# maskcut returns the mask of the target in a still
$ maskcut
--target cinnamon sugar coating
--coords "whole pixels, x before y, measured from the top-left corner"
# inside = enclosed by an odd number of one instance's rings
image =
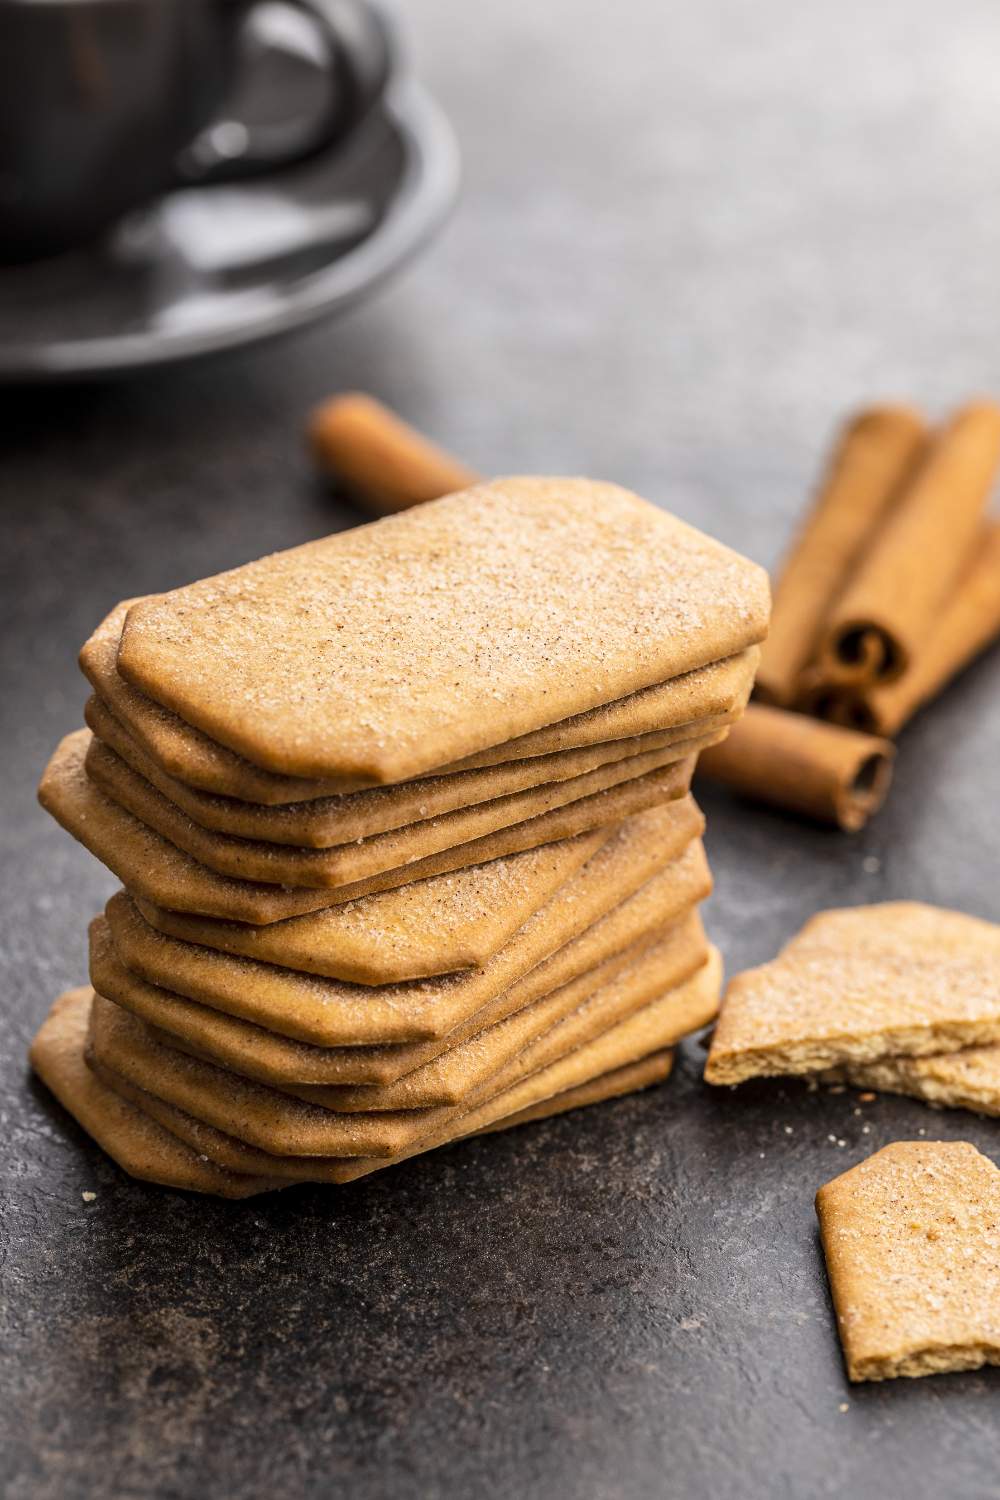
[[[729,1085],[754,1076],[807,1073],[899,1055],[916,1056],[945,1052],[1000,1039],[1000,927],[977,918],[915,902],[891,902],[815,915],[774,961],[735,977],[729,984],[704,1073],[708,1082]]]
[[[118,670],[131,685],[258,766],[287,775],[395,783],[733,655],[761,641],[767,630],[769,591],[764,570],[616,485],[585,480],[529,477],[498,480],[354,530],[340,533],[131,606],[116,657]]]
[[[848,1376],[853,1381],[911,1377],[1000,1363],[1000,1171],[968,1142],[895,1142],[827,1184],[817,1193],[816,1206]]]

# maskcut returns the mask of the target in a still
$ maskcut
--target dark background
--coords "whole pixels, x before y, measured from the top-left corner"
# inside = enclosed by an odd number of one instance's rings
[[[800,510],[835,419],[865,397],[910,397],[940,412],[972,392],[1000,392],[1000,15],[988,0],[777,3],[474,5],[423,0],[412,19],[419,65],[457,124],[467,165],[464,198],[449,231],[417,267],[369,306],[284,345],[126,385],[2,395],[3,829],[2,893],[5,1327],[2,1336],[6,1485],[11,1500],[96,1496],[577,1497],[995,1495],[998,1451],[997,1372],[849,1389],[843,1377],[811,1207],[816,1187],[881,1144],[923,1132],[998,1150],[996,1124],[884,1097],[872,1105],[794,1084],[709,1093],[693,1046],[666,1089],[436,1154],[347,1189],[301,1188],[240,1205],[174,1194],[127,1180],[26,1076],[25,1047],[55,993],[85,976],[85,927],[114,881],[34,807],[34,784],[57,737],[79,724],[84,691],[74,653],[99,618],[119,597],[168,587],[355,520],[315,482],[300,441],[304,414],[319,397],[344,386],[370,388],[485,471],[581,472],[623,481],[771,566]],[[848,840],[705,792],[717,889],[709,923],[732,971],[767,958],[818,907],[914,896],[997,918],[999,659],[994,652],[905,734],[891,804],[863,835]]]

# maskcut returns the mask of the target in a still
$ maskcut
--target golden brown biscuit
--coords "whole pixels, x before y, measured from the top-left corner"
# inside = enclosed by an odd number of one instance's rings
[[[202,828],[236,838],[321,849],[398,830],[452,813],[491,804],[512,794],[571,780],[616,762],[626,763],[630,757],[668,749],[694,739],[703,740],[724,730],[737,716],[736,710],[690,726],[512,762],[488,768],[280,806],[268,806],[200,792],[164,772],[95,696],[86,704],[85,717],[93,733],[136,773]]]
[[[837,1071],[837,1076],[861,1088],[906,1095],[939,1107],[958,1108],[993,1117],[1000,1116],[1000,1045],[988,1045],[925,1057],[889,1057],[867,1064],[852,1064]]]
[[[817,1194],[816,1207],[848,1376],[853,1382],[972,1369],[1000,1362],[1000,1171],[969,1143],[921,1141],[893,1143],[822,1187]]]
[[[449,976],[436,988],[421,983],[409,997],[415,1028],[427,1028],[434,1011],[441,1033],[428,1041],[321,1046],[283,1036],[276,1029],[294,1008],[299,1028],[313,1009],[316,1025],[331,1033],[336,1009],[352,1007],[342,1024],[350,1035],[370,1035],[383,1007],[390,1013],[387,1028],[400,1028],[408,991],[398,985],[388,991],[345,986],[220,955],[164,937],[149,929],[122,893],[108,904],[109,917],[91,924],[91,982],[99,992],[226,1067],[266,1083],[387,1084],[431,1060],[444,1051],[596,967],[665,926],[675,923],[711,890],[711,882],[700,841],[619,904],[576,935],[581,908],[595,908],[597,894],[586,880],[574,880],[511,941],[511,950],[468,976]],[[233,1005],[270,1021],[272,1029],[228,1012]],[[225,1009],[201,1002],[221,989]],[[200,1002],[174,991],[185,986],[199,990]],[[125,965],[138,954],[139,974]],[[446,1025],[471,1005],[471,1012]],[[476,1007],[478,997],[496,993]],[[521,975],[505,985],[504,975]]]
[[[273,1186],[288,1186],[301,1181],[339,1183],[345,1171],[357,1170],[349,1158],[274,1157],[221,1132],[140,1089],[126,1079],[92,1061],[91,1068],[102,1087],[108,1087],[133,1103],[148,1117],[148,1124],[161,1128],[200,1156],[234,1172],[260,1174],[262,1170],[278,1172],[280,1180]],[[492,1133],[504,1129],[506,1123],[516,1126],[649,1087],[668,1078],[675,1054],[667,1049],[623,1065],[549,1096],[548,1069],[538,1073],[517,1091],[521,1098],[529,1087],[539,1100],[470,1134]],[[492,1112],[503,1108],[503,1095],[489,1105]],[[575,1072],[582,1075],[591,1064],[576,1062]],[[466,1135],[456,1133],[455,1140],[465,1139]]]
[[[494,745],[726,658],[760,641],[766,634],[769,600],[764,570],[615,485],[568,479],[511,478],[498,480],[387,519],[296,548],[130,607],[116,657],[118,670],[132,685],[258,766],[287,775],[393,782],[409,779]]]
[[[309,1100],[309,1088],[346,1089],[341,1079],[327,1080],[318,1086],[315,1079],[303,1084],[300,1079],[275,1078],[267,1066],[273,1054],[273,1042],[282,1043],[282,1038],[274,1038],[273,1032],[264,1032],[246,1022],[238,1022],[172,995],[167,997],[223,1025],[194,1027],[190,1024],[190,1014],[183,1014],[184,1034],[180,1034],[177,1013],[170,1007],[163,1007],[163,999],[169,993],[152,986],[142,987],[138,991],[139,1002],[146,1001],[143,1012],[136,1003],[136,983],[130,980],[123,992],[132,1004],[122,1007],[147,1022],[159,1040],[195,1058],[203,1058],[242,1076]],[[451,1049],[479,1037],[500,1022],[525,1010],[525,1005],[514,1005],[507,1001],[508,991],[451,1034],[433,1044],[433,1054],[410,1069],[397,1064],[398,1077],[384,1084],[360,1086],[369,1090],[373,1109],[378,1109],[384,1089],[400,1089],[405,1081],[436,1061],[441,1062]],[[570,996],[576,996],[578,1004],[630,966],[637,954],[644,953],[657,939],[657,933],[649,933],[634,944],[555,989],[546,989],[545,1000],[556,993],[565,995],[570,1006]],[[704,961],[709,948],[695,912],[690,914],[691,927],[684,926],[687,945],[687,963],[692,973]],[[238,1040],[227,1049],[216,1047],[211,1051],[199,1045],[199,1037],[192,1038],[192,1030],[207,1031],[214,1044],[223,1028],[242,1028]],[[114,966],[112,966],[112,985],[98,988],[96,992],[119,1005],[114,982]],[[421,1109],[440,1103],[454,1103],[436,1092],[420,1104]],[[334,1058],[346,1058],[345,1071],[349,1071],[351,1047],[330,1050]],[[156,1021],[165,1015],[175,1025],[171,1032]],[[422,1045],[417,1043],[405,1050],[419,1053]],[[343,1107],[336,1098],[330,1097],[330,1107]],[[232,1031],[223,1032],[223,1041],[232,1041]],[[512,987],[515,993],[522,993],[523,985]],[[529,1008],[536,1003],[528,999]],[[118,977],[125,972],[118,968]],[[223,1056],[220,1052],[235,1053]]]
[[[600,1102],[643,1090],[666,1080],[672,1070],[675,1054],[671,1048],[603,1074],[591,1081],[566,1090],[537,1104],[530,1105],[505,1118],[475,1131],[474,1135],[490,1134],[538,1121]]]
[[[286,1178],[340,1183],[351,1181],[464,1135],[479,1133],[508,1116],[515,1116],[608,1074],[664,1054],[664,1050],[683,1035],[705,1023],[717,1009],[722,963],[714,949],[707,964],[688,982],[584,1046],[580,1046],[524,1078],[513,1080],[491,1097],[451,1119],[433,1136],[392,1158],[310,1157],[274,1156],[200,1120],[91,1058],[100,1075],[153,1115],[160,1124],[215,1161],[230,1168],[248,1171],[273,1170]]]
[[[643,937],[635,944],[499,1022],[447,1048],[436,1057],[387,1085],[326,1085],[282,1083],[281,1090],[335,1111],[362,1112],[383,1110],[434,1108],[442,1104],[461,1104],[474,1089],[520,1053],[527,1044],[579,1008],[601,989],[617,986],[622,1005],[639,1006],[682,983],[708,960],[708,947],[699,917],[692,912],[686,920]]]
[[[86,733],[67,736],[50,760],[39,788],[39,801],[53,817],[110,869],[134,895],[162,908],[255,925],[264,925],[516,853],[623,821],[633,814],[686,794],[694,762],[683,762],[590,797],[401,869],[330,891],[280,887],[222,876],[197,862],[102,793],[85,773]]]
[[[56,1000],[29,1050],[32,1068],[71,1115],[132,1176],[167,1186],[237,1199],[283,1185],[282,1181],[259,1175],[235,1175],[205,1156],[194,1152],[159,1127],[143,1111],[101,1083],[84,1063],[84,1048],[92,991],[87,987],[67,991]]]
[[[323,780],[287,777],[256,767],[136,690],[117,671],[116,658],[122,627],[129,608],[140,600],[126,600],[105,619],[81,650],[80,665],[100,700],[166,774],[194,788],[250,803],[276,805],[318,799],[358,790],[358,778]],[[756,645],[732,657],[501,744],[435,770],[437,775],[457,773],[704,722],[717,716],[739,714],[748,698],[761,652]]]
[[[426,1141],[437,1144],[440,1131],[447,1138],[457,1113],[496,1094],[594,1040],[634,1012],[642,984],[643,958],[566,1018],[530,1042],[522,1035],[520,1051],[488,1079],[477,1084],[461,1106],[366,1113],[339,1113],[297,1099],[275,1089],[242,1078],[162,1044],[144,1024],[97,994],[93,1000],[88,1047],[99,1063],[186,1112],[273,1155],[360,1157],[366,1171],[368,1162],[403,1157]],[[711,993],[711,963],[671,992],[670,1014],[688,1030],[692,1012],[708,1020],[717,1007],[717,988]],[[509,1031],[524,1031],[522,1020],[516,1015],[492,1030],[491,1045],[500,1051]],[[670,1036],[659,1031],[637,1057],[671,1044],[683,1031]],[[698,981],[704,970],[709,972],[709,993],[703,993]]]
[[[901,902],[817,914],[773,962],[735,977],[730,983],[706,1064],[705,1077],[712,1084],[733,1084],[754,1076],[810,1073],[845,1064],[867,1063],[883,1057],[945,1052],[1000,1039],[1000,928],[979,919],[917,903]]]
[[[628,757],[564,781],[543,785],[377,835],[328,848],[303,848],[233,837],[202,828],[130,768],[105,745],[91,737],[85,760],[86,774],[109,797],[203,865],[227,877],[309,888],[337,889],[394,871],[406,870],[445,852],[454,851],[457,865],[473,863],[459,852],[514,825],[521,825],[606,790],[683,761],[712,743],[725,731],[717,730],[714,734],[685,741],[646,755]],[[677,785],[686,787],[685,772],[678,772]]]
[[[222,921],[175,911],[137,898],[136,903],[146,921],[160,931],[204,947],[258,959],[286,968],[335,977],[342,966],[343,925],[337,919],[338,907],[307,915],[309,920],[294,919],[265,927]],[[620,829],[634,828],[637,817],[659,819],[662,861],[656,863],[657,849],[643,842],[649,875],[677,856],[704,827],[702,815],[690,796],[664,803],[625,820],[610,831],[613,838]],[[440,884],[419,882],[432,901],[439,895],[442,902],[440,921],[454,917],[456,903],[476,898],[482,891],[490,901],[489,887],[491,863],[468,868],[487,871],[486,877],[459,871],[442,878]],[[439,919],[432,907],[420,966],[429,966],[428,958],[440,954],[441,940],[435,929]],[[471,918],[463,924],[470,953],[477,940],[478,908],[474,906]],[[405,903],[405,909],[416,912],[427,896],[409,886],[400,889],[412,892],[412,903]],[[384,972],[384,958],[372,959],[368,967]],[[389,942],[385,922],[376,927],[381,941]],[[419,927],[411,926],[413,947],[419,946]],[[367,907],[362,910],[363,922],[368,922],[374,914]],[[607,840],[609,831],[606,826],[598,831]],[[636,887],[622,887],[623,897]],[[392,912],[403,902],[391,902]],[[464,895],[471,887],[473,898]]]

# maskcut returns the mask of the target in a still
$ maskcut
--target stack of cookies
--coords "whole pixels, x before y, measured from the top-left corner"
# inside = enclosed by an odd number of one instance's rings
[[[33,1046],[33,1064],[64,1104],[129,1172],[171,1185],[238,1196],[301,1180],[345,1182],[445,1142],[640,1088],[667,1076],[676,1042],[716,1014],[721,974],[696,910],[711,886],[689,784],[698,751],[724,737],[749,695],[768,612],[767,580],[756,566],[614,485],[524,477],[494,482],[162,595],[120,604],[85,645],[80,660],[92,687],[84,729],[61,743],[41,780],[41,803],[124,884],[90,928],[91,988],[60,996]]]

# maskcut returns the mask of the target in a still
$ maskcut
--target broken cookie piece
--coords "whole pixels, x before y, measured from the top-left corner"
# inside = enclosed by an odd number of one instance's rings
[[[875,1063],[850,1066],[840,1071],[844,1080],[856,1086],[913,1097],[940,1108],[958,1108],[993,1117],[1000,1116],[1000,1045],[995,1044],[926,1057],[912,1058],[887,1058]]]
[[[884,1058],[931,1055],[1000,1041],[1000,927],[990,922],[916,902],[895,902],[817,913],[773,961],[736,976],[729,985],[705,1069],[706,1082],[731,1085],[753,1077],[813,1073],[840,1066],[869,1064]]]
[[[918,1376],[1000,1363],[1000,1171],[968,1142],[896,1142],[826,1184],[817,1194],[816,1208],[848,1377],[853,1382]]]

